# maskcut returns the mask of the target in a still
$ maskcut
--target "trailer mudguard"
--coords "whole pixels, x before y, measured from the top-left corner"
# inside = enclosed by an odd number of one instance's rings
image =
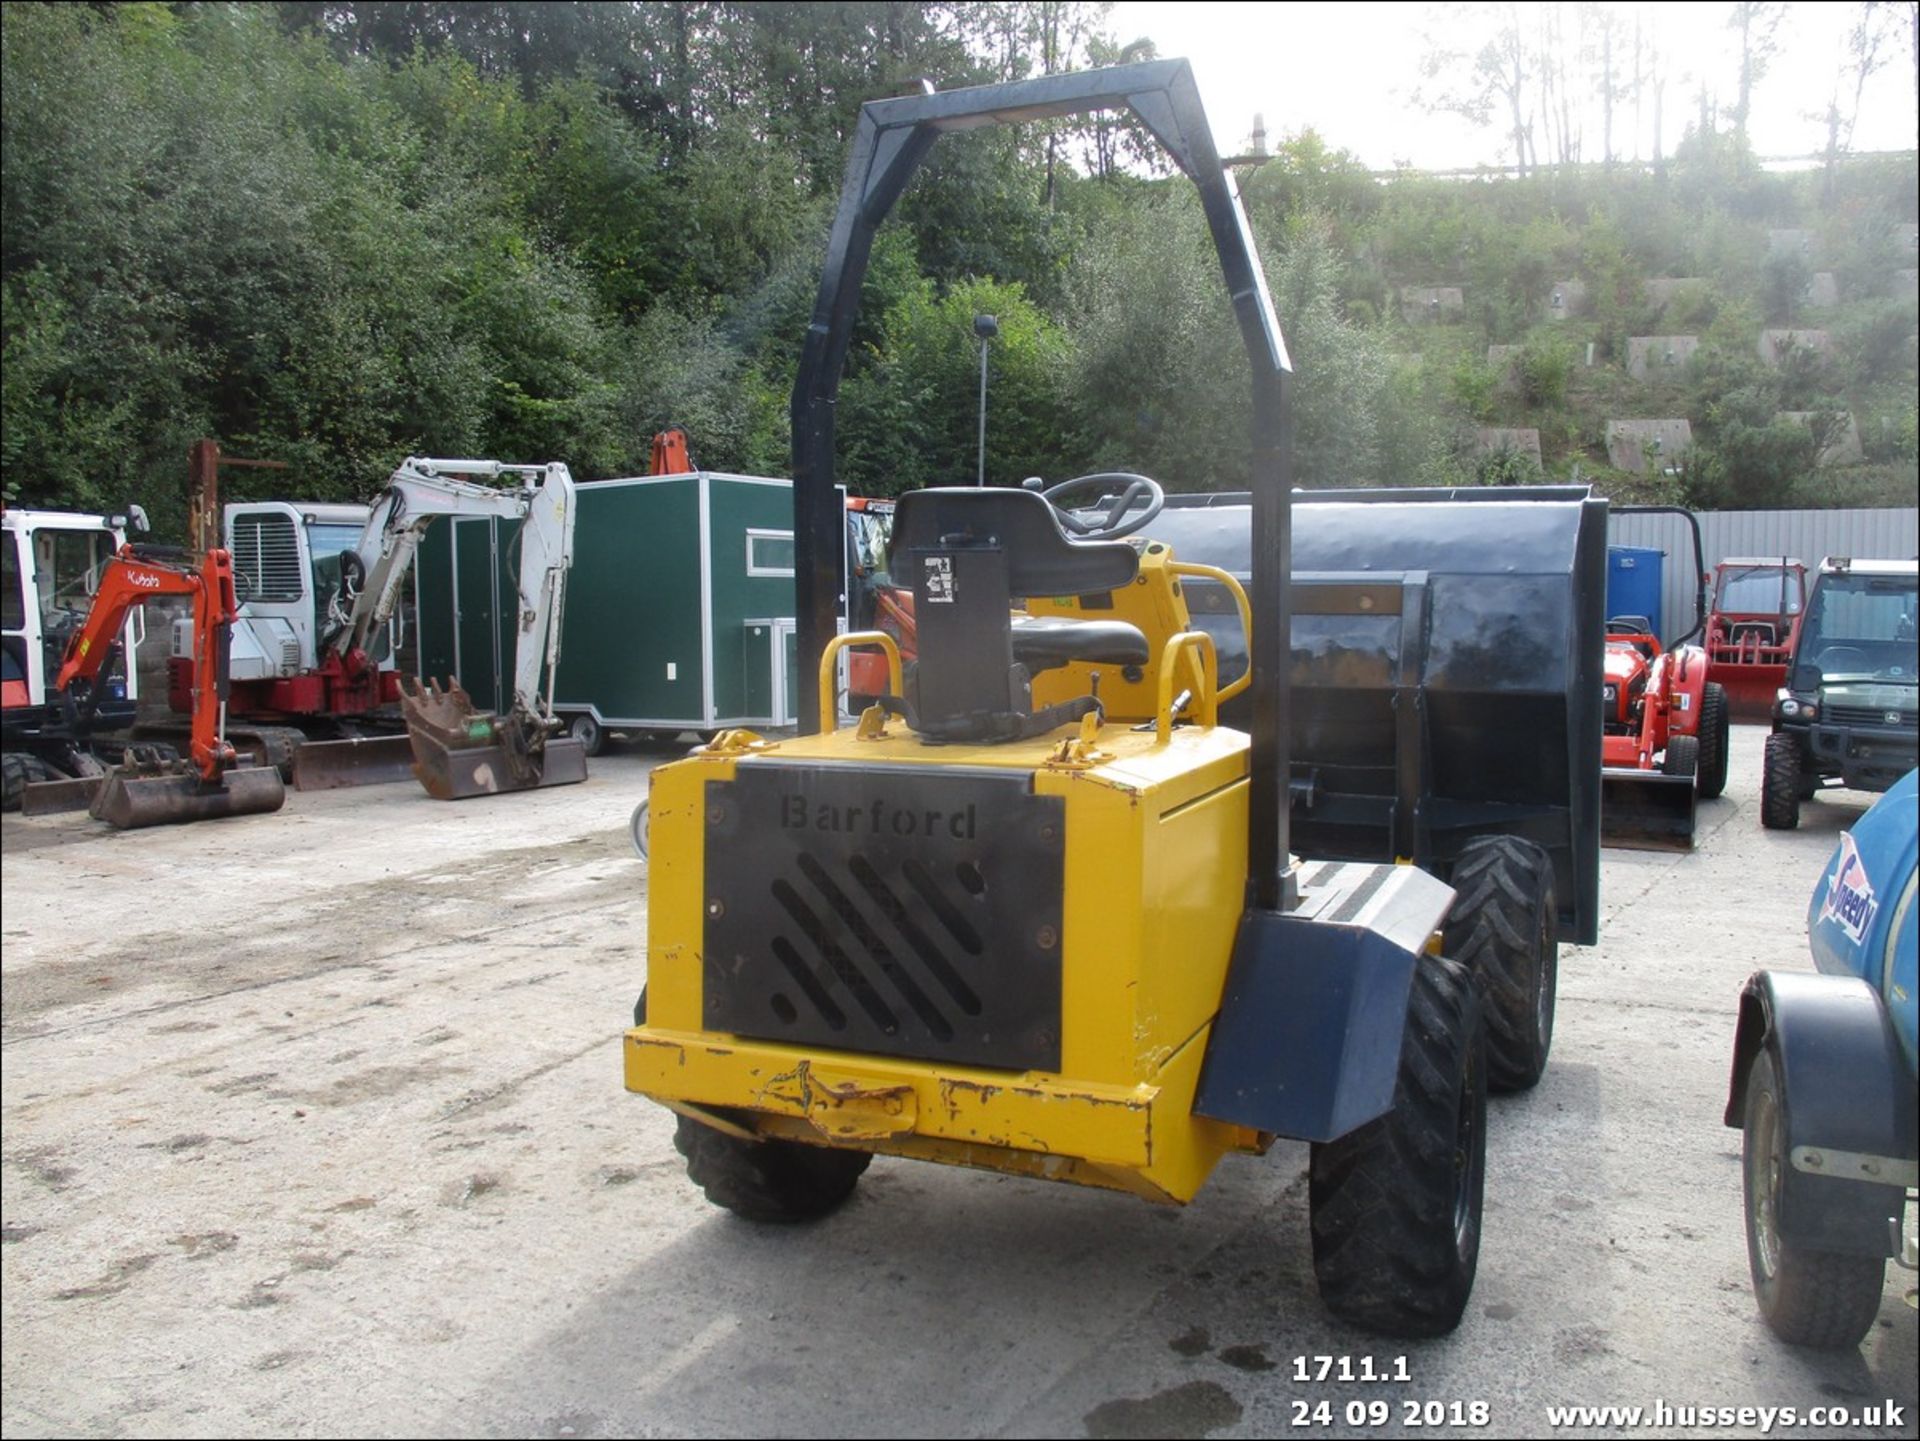
[[[1763,971],[1752,976],[1743,988],[1725,1125],[1743,1126],[1748,1072],[1763,1045],[1772,1051],[1779,1075],[1781,1117],[1790,1164],[1783,1179],[1776,1221],[1783,1239],[1823,1251],[1869,1255],[1893,1254],[1888,1217],[1900,1217],[1906,1186],[1913,1184],[1917,1157],[1915,1092],[1886,1009],[1872,986],[1855,977]],[[1865,1179],[1867,1165],[1887,1180]]]
[[[1250,908],[1241,918],[1219,1014],[1212,1029],[1193,1112],[1203,1117],[1305,1141],[1330,1142],[1385,1114],[1393,1104],[1413,974],[1418,958],[1452,903],[1452,889],[1411,866],[1320,862],[1302,866],[1300,908],[1288,914]]]

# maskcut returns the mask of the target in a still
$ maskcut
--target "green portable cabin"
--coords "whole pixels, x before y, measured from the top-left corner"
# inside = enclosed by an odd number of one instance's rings
[[[555,710],[573,722],[588,717],[601,728],[671,733],[792,724],[797,693],[791,484],[789,480],[702,472],[578,483],[574,560],[565,591]],[[518,524],[481,517],[437,520],[427,531],[414,563],[420,674],[458,679],[477,705],[503,711],[511,700]]]

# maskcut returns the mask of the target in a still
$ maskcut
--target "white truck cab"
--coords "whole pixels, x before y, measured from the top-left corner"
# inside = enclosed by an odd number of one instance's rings
[[[4,704],[9,735],[20,725],[38,725],[70,634],[85,622],[106,563],[125,543],[128,524],[144,531],[147,517],[136,507],[117,515],[9,508],[0,513],[0,650],[4,651]],[[122,639],[126,659],[114,674],[100,706],[100,724],[108,727],[131,720],[137,696],[137,679],[131,657],[145,629],[139,609],[134,610]]]

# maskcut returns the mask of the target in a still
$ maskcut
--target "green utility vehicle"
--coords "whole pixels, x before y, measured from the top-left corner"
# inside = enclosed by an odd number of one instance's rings
[[[1761,805],[1763,826],[1773,829],[1796,829],[1801,805],[1826,785],[1883,793],[1915,765],[1920,748],[1920,562],[1831,559],[1822,561],[1783,686],[1773,706],[1773,732],[1766,741]]]

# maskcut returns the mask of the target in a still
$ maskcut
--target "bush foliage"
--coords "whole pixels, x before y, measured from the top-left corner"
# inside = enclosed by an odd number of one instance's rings
[[[583,478],[638,473],[655,429],[683,424],[704,466],[778,474],[788,470],[788,398],[858,104],[930,75],[945,89],[1120,55],[1096,22],[1064,56],[1039,4],[868,4],[8,5],[0,37],[0,323],[5,349],[0,456],[8,498],[71,509],[144,503],[164,532],[181,529],[187,445],[210,434],[229,452],[292,461],[271,484],[309,498],[364,498],[407,452],[565,460]],[[1603,422],[1649,401],[1621,375],[1629,336],[1689,332],[1705,338],[1685,385],[1657,397],[1693,419],[1699,443],[1679,482],[1700,503],[1768,505],[1909,497],[1914,484],[1914,294],[1898,274],[1916,202],[1911,167],[1855,162],[1833,179],[1764,174],[1728,135],[1692,133],[1664,170],[1545,169],[1524,180],[1381,179],[1310,130],[1240,177],[1295,364],[1295,478],[1304,485],[1506,482],[1533,473],[1513,456],[1477,457],[1460,439],[1479,423],[1539,428],[1549,477],[1600,476],[1621,495],[1671,484],[1604,472]],[[1107,118],[945,139],[876,244],[841,397],[841,477],[870,494],[970,477],[976,462],[979,352],[972,317],[994,314],[986,468],[996,483],[1128,467],[1186,489],[1245,485],[1249,396],[1243,351],[1191,185],[1159,168],[1139,126]],[[1809,427],[1775,420],[1779,410],[1853,411],[1868,453],[1857,475],[1821,472]],[[1828,328],[1836,353],[1766,367],[1756,351],[1761,323]],[[1467,313],[1452,324],[1410,324],[1400,316],[1401,285],[1460,285]],[[1813,314],[1806,287],[1815,267],[1836,274],[1840,309]],[[1699,277],[1662,315],[1649,304],[1646,279]],[[1585,311],[1559,319],[1547,299],[1567,279],[1585,284]],[[1808,254],[1769,250],[1767,229],[1799,226],[1815,238]],[[1484,360],[1488,343],[1520,347],[1510,377]]]

